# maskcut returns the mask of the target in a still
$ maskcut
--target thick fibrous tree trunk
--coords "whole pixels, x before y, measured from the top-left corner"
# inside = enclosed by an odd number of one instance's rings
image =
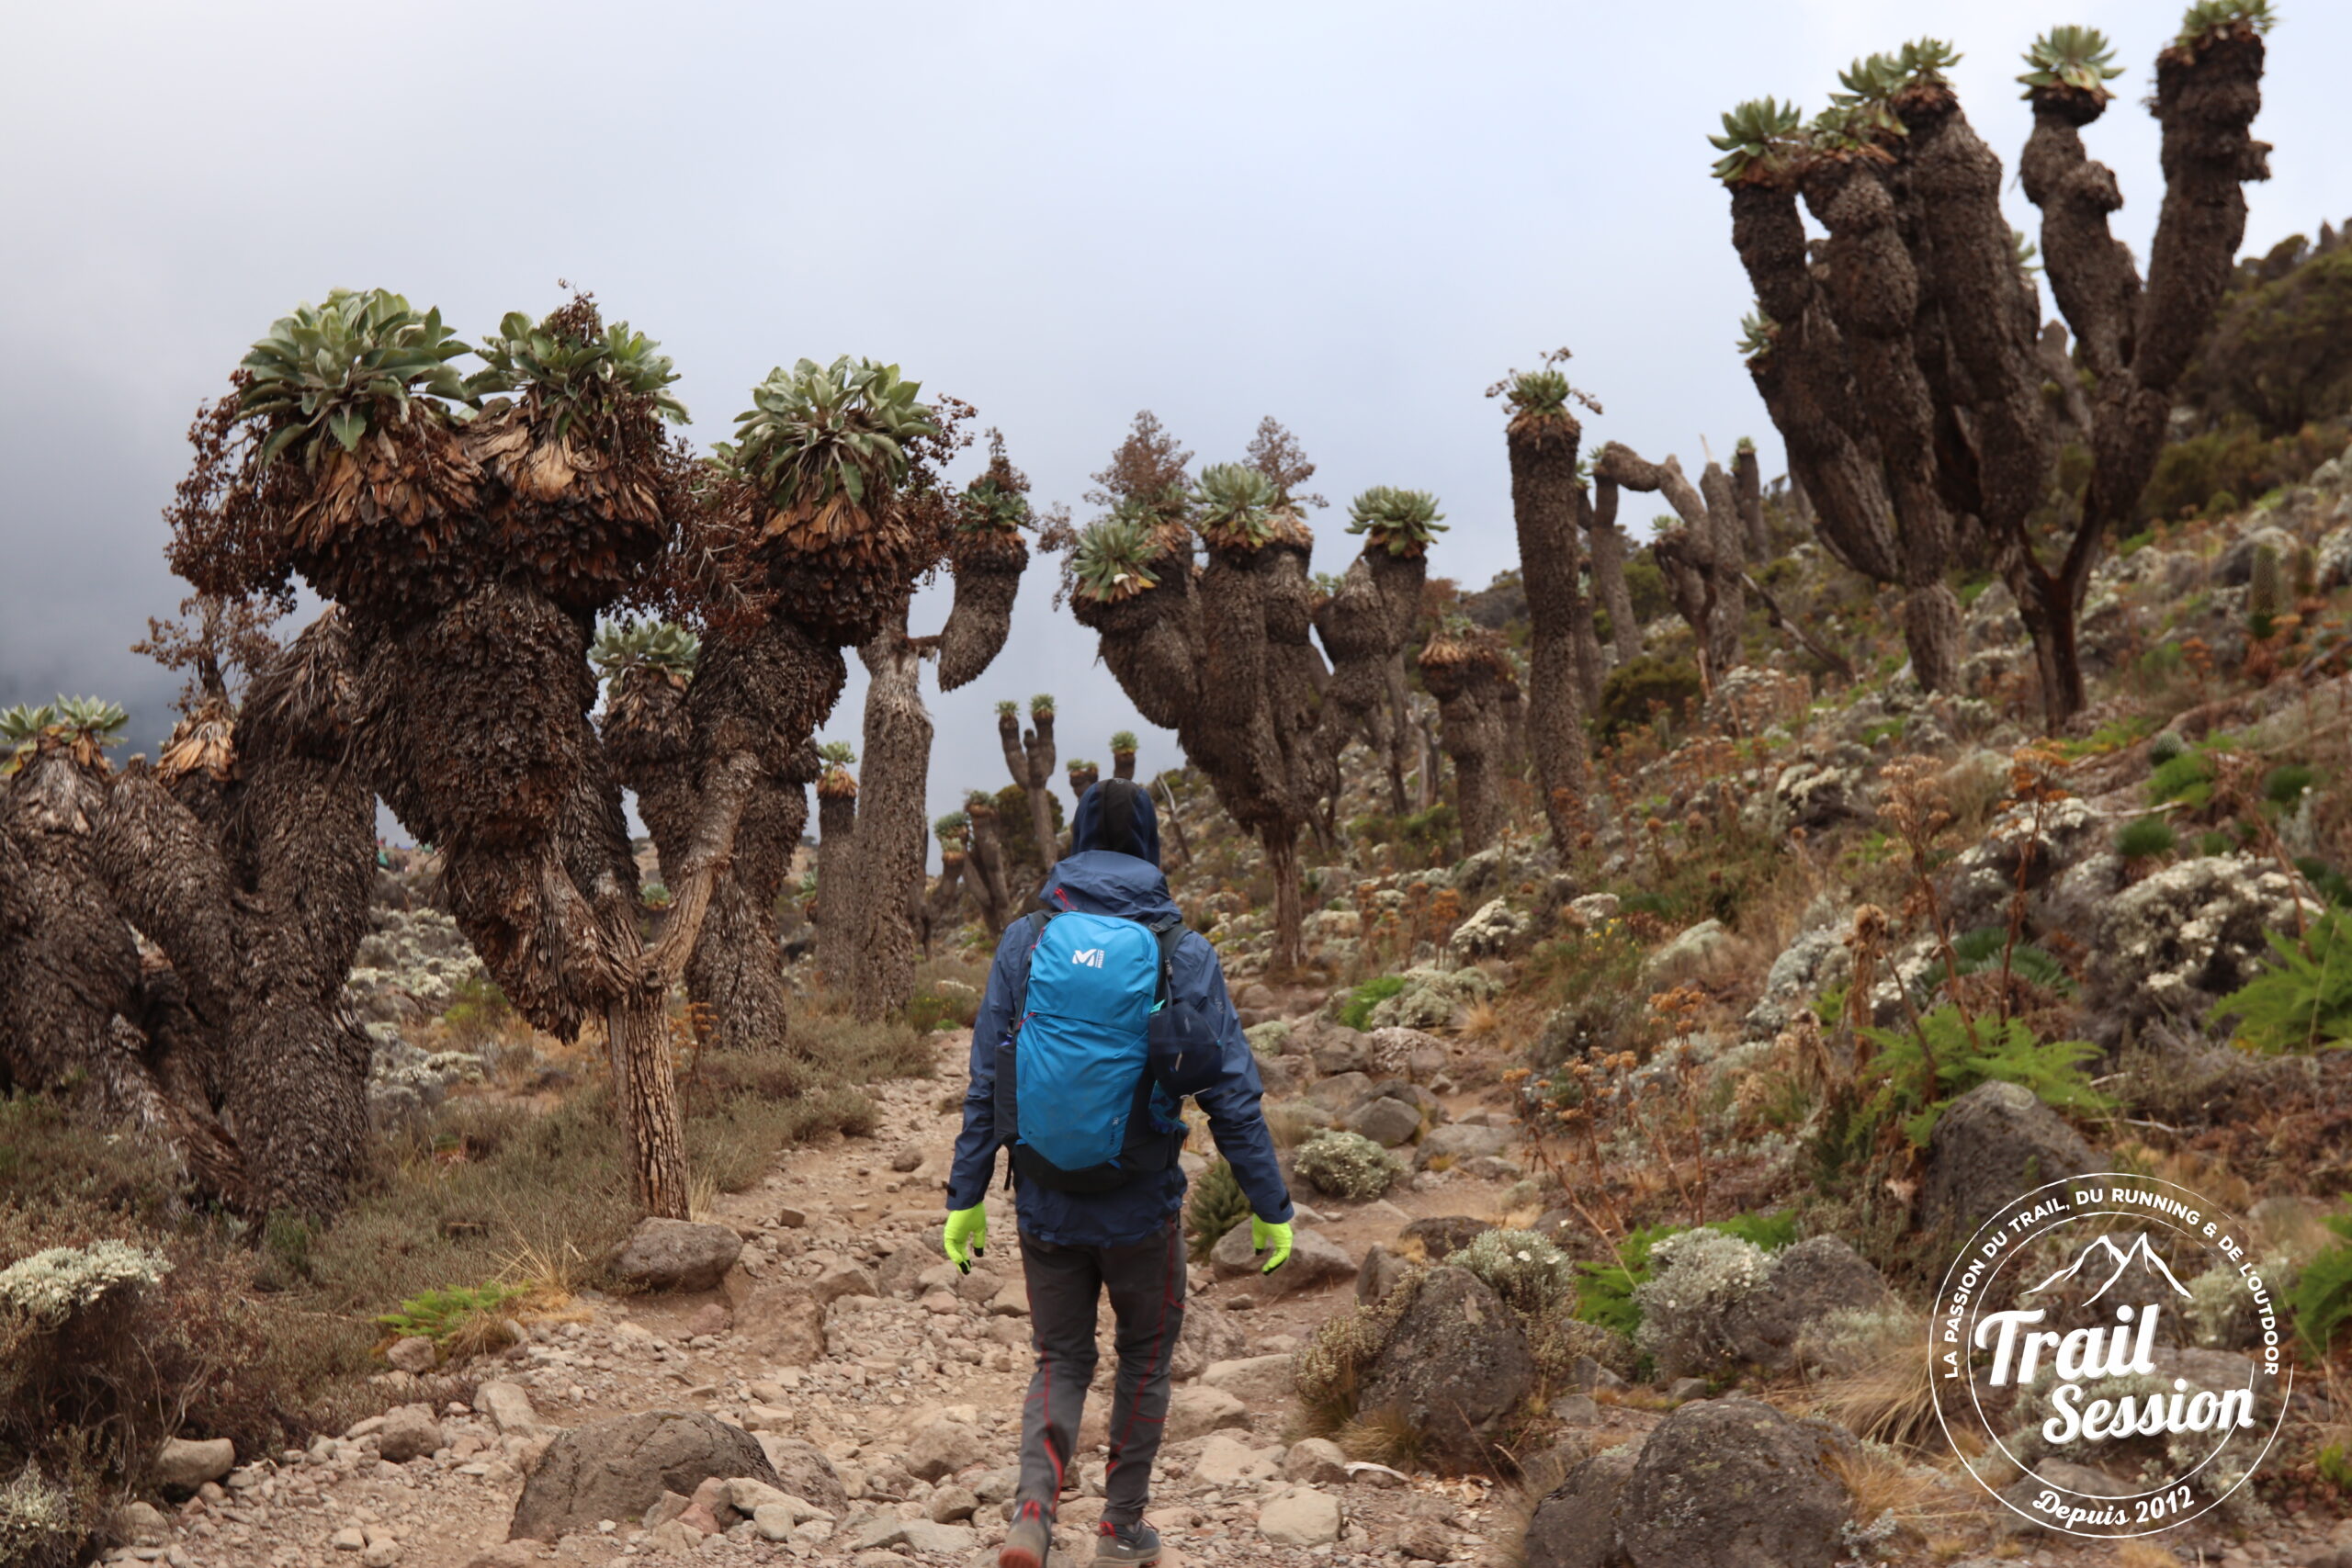
[[[971,891],[980,922],[992,936],[1001,932],[1013,919],[1015,901],[1008,887],[996,810],[980,799],[967,803],[967,811],[971,831],[971,848],[967,858],[963,879]]]
[[[1136,754],[1133,750],[1114,750],[1113,754],[1114,779],[1131,781],[1135,778]]]
[[[854,782],[831,773],[817,785],[819,840],[816,854],[818,886],[815,923],[817,928],[816,954],[819,972],[836,991],[845,991],[855,978],[858,902],[851,885],[856,863],[855,840],[859,814],[857,795]]]
[[[957,918],[964,903],[964,875],[968,857],[967,852],[943,845],[941,874],[932,884],[925,899],[922,950],[926,957],[931,954],[935,939],[959,923]]]
[[[1650,463],[1620,443],[1606,446],[1594,470],[1613,484],[1635,491],[1662,493],[1680,521],[1679,527],[1661,533],[1653,545],[1679,611],[1696,634],[1702,681],[1709,690],[1739,660],[1741,632],[1745,616],[1745,576],[1740,565],[1747,541],[1730,479],[1718,464],[1711,462],[1702,474],[1702,487],[1692,487],[1674,456],[1660,463]]]
[[[1527,731],[1542,799],[1556,852],[1564,854],[1574,840],[1589,775],[1581,718],[1577,621],[1589,618],[1579,581],[1578,525],[1587,500],[1577,474],[1580,425],[1564,407],[1546,415],[1521,414],[1506,430],[1520,561],[1528,598],[1531,635]]]
[[[1611,639],[1618,664],[1625,664],[1640,655],[1641,638],[1625,576],[1626,538],[1617,523],[1619,488],[1613,480],[1596,476],[1594,502],[1584,519],[1590,552],[1590,569],[1596,593],[1611,620]]]
[[[1743,439],[1736,448],[1731,476],[1748,564],[1758,566],[1768,563],[1772,556],[1772,543],[1764,508],[1759,462],[1753,443]]]
[[[1508,741],[1502,714],[1502,684],[1508,678],[1492,650],[1458,640],[1433,640],[1424,648],[1419,665],[1423,684],[1438,702],[1444,751],[1453,763],[1457,808],[1464,856],[1476,854],[1492,843],[1500,829],[1504,816],[1500,780]],[[1434,758],[1426,766],[1434,776]]]
[[[118,780],[96,841],[100,872],[128,915],[170,958],[190,1016],[216,1042],[221,1104],[244,1161],[251,1202],[259,1210],[325,1215],[338,1210],[365,1144],[369,1042],[341,1002],[341,989],[365,927],[374,861],[374,801],[346,763],[347,716],[340,708],[351,673],[342,618],[331,610],[287,649],[256,682],[234,728],[237,770],[220,791],[200,786],[193,797],[212,810],[204,821],[143,765]]]
[[[1427,563],[1424,550],[1398,556],[1376,540],[1366,547],[1315,615],[1315,625],[1332,663],[1326,694],[1330,725],[1329,743],[1333,761],[1350,739],[1360,739],[1382,759],[1388,774],[1392,813],[1405,813],[1403,714],[1398,694],[1403,685],[1402,654],[1417,618]]]
[[[1033,708],[1031,728],[1024,734],[1015,713],[999,713],[998,725],[1001,750],[1014,783],[1023,788],[1031,814],[1031,830],[1042,865],[1051,867],[1060,857],[1059,844],[1053,825],[1050,789],[1056,758],[1053,710]]]
[[[858,1017],[876,1021],[911,1000],[916,962],[916,935],[928,839],[925,818],[929,758],[933,728],[922,697],[920,680],[922,649],[904,632],[903,611],[898,623],[887,626],[859,650],[869,677],[864,720],[861,785],[852,874],[856,904],[851,1000]],[[820,873],[820,897],[831,901]]]

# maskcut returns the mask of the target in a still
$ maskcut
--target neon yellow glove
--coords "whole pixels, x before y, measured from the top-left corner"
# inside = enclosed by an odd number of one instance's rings
[[[943,1244],[945,1256],[961,1272],[969,1274],[972,1258],[984,1255],[987,1242],[987,1222],[983,1205],[976,1205],[970,1208],[951,1212],[945,1223]]]
[[[1250,1220],[1252,1253],[1266,1251],[1270,1254],[1261,1272],[1270,1274],[1282,1266],[1291,1256],[1294,1243],[1293,1226],[1288,1223],[1276,1224],[1262,1220],[1253,1213]]]

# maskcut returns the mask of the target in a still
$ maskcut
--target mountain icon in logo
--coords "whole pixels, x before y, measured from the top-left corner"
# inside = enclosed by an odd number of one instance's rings
[[[2085,1304],[2098,1301],[2134,1260],[2142,1260],[2157,1273],[2183,1298],[2190,1294],[2154,1249],[2145,1232],[2135,1234],[2128,1247],[2119,1247],[2109,1235],[2102,1234],[2086,1246],[2073,1261],[2022,1294],[2027,1297],[2048,1290],[2062,1280],[2075,1278],[2097,1258],[2112,1261],[2105,1280]]]

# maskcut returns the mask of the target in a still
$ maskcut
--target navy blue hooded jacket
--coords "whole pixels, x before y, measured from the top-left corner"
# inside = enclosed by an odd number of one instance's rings
[[[1172,957],[1171,989],[1214,1021],[1223,1049],[1223,1075],[1214,1087],[1194,1096],[1255,1213],[1272,1223],[1288,1223],[1293,1208],[1260,1107],[1263,1086],[1227,991],[1217,953],[1204,936],[1187,931]],[[1156,819],[1149,795],[1128,781],[1105,781],[1089,788],[1074,817],[1073,852],[1055,866],[1041,895],[1047,907],[1142,920],[1177,914],[1159,864]],[[1007,930],[1000,942],[972,1036],[970,1080],[948,1189],[948,1207],[959,1211],[980,1203],[998,1165],[997,1153],[1009,1132],[995,1127],[994,1070],[996,1044],[1018,1026],[1011,1012],[1033,937],[1025,919]],[[1129,1246],[1158,1235],[1182,1206],[1187,1182],[1181,1168],[1172,1167],[1106,1193],[1080,1194],[1053,1190],[1031,1180],[1019,1183],[1016,1203],[1019,1227],[1023,1235],[1057,1245],[1102,1247]]]

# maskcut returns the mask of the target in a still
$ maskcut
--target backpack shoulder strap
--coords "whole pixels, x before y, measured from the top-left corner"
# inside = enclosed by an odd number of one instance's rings
[[[1146,924],[1156,939],[1159,953],[1159,972],[1155,1008],[1162,1007],[1173,999],[1173,964],[1175,954],[1188,931],[1180,916],[1169,916]]]
[[[1050,909],[1038,909],[1024,915],[1017,924],[1024,932],[1024,944],[1022,949],[1011,1018],[1012,1026],[1016,1031],[1026,1010],[1026,991],[1034,953],[1046,926],[1057,913]]]

